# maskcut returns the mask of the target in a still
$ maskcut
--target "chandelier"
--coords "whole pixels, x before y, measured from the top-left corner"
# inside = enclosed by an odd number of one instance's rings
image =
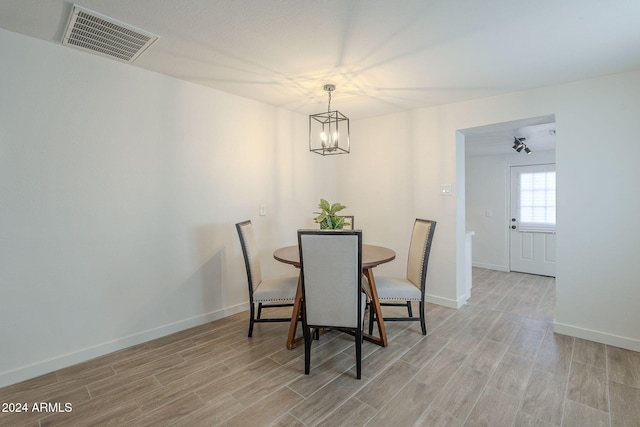
[[[315,114],[309,116],[309,147],[310,151],[325,156],[325,155],[346,154],[350,152],[349,129],[349,119],[337,110],[331,112],[331,94],[335,89],[335,85],[331,84],[325,84],[323,88],[328,94],[328,107],[326,112]]]

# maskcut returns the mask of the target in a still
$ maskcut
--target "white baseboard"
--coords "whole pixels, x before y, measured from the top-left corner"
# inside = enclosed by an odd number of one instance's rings
[[[633,339],[609,334],[601,332],[577,327],[556,322],[554,322],[554,332],[587,340],[622,348],[638,352],[640,352],[640,340]]]
[[[173,323],[100,344],[47,360],[1,373],[0,378],[0,388],[23,381],[110,353],[116,351],[145,342],[229,316],[249,309],[248,303],[244,303]]]
[[[505,266],[482,263],[474,262],[472,264],[473,268],[474,267],[492,270],[502,271],[504,272],[508,272],[510,271],[509,266]]]
[[[425,295],[425,300],[426,302],[451,308],[459,308],[466,303],[466,296],[457,301],[452,299],[444,298],[432,295]]]

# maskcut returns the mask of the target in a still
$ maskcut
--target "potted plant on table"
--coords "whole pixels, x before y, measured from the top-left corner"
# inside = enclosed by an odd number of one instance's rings
[[[320,212],[314,212],[319,215],[314,220],[315,222],[320,224],[320,229],[343,229],[343,227],[351,225],[350,223],[346,223],[344,217],[337,215],[337,213],[347,207],[339,203],[330,204],[326,199],[321,199],[319,204]]]

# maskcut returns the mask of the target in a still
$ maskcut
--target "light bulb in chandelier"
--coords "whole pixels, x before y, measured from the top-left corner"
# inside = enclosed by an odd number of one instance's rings
[[[328,138],[327,134],[324,131],[320,133],[320,137],[321,145],[324,149],[326,147]]]

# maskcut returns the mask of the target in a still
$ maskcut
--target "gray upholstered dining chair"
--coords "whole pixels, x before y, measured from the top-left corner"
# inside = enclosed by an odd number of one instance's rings
[[[387,317],[383,315],[384,321],[420,321],[422,334],[426,336],[425,305],[425,294],[428,262],[434,233],[436,225],[436,221],[420,219],[416,219],[413,228],[409,249],[406,278],[376,276],[375,281],[378,298],[381,306],[406,306],[408,315],[404,317]],[[419,305],[419,317],[413,317],[411,301],[417,301]],[[375,317],[373,311],[369,318],[369,333],[372,333]],[[365,291],[370,297],[371,293],[366,283]]]
[[[362,232],[358,230],[298,230],[298,242],[301,266],[302,302],[302,321],[305,344],[305,374],[309,374],[312,337],[312,331],[316,332],[323,327],[346,332],[355,336],[356,363],[356,378],[361,379],[361,368],[364,314],[366,306],[366,299],[361,289],[366,281],[362,273]]]
[[[239,236],[245,263],[249,293],[250,315],[250,321],[248,337],[252,336],[254,323],[265,322],[290,322],[291,318],[276,317],[272,318],[262,318],[262,309],[271,308],[293,306],[298,284],[298,276],[288,276],[269,279],[263,279],[262,275],[258,249],[251,221],[247,220],[236,224],[236,228]]]

